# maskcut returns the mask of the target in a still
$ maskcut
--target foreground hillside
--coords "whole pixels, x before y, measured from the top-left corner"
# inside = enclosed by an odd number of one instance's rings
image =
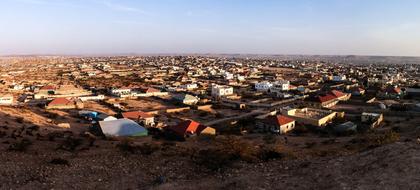
[[[387,140],[393,138],[383,136],[375,139],[358,137],[343,144],[333,139],[329,143],[339,144],[344,151],[337,151],[336,147],[328,151],[319,149],[328,145],[326,140],[321,147],[306,144],[306,147],[298,150],[291,150],[285,143],[266,138],[264,145],[254,145],[255,139],[220,137],[213,139],[200,139],[183,142],[171,142],[147,138],[138,140],[120,139],[97,139],[88,135],[76,135],[69,132],[58,131],[45,134],[36,132],[40,129],[30,127],[10,130],[1,128],[0,162],[0,189],[391,189],[417,189],[420,185],[420,146],[415,136],[405,136],[396,142]]]

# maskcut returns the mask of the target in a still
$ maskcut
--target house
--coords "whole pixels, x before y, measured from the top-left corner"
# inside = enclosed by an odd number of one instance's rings
[[[212,97],[219,98],[233,95],[233,87],[220,85],[213,85],[211,88],[211,93]]]
[[[39,93],[42,94],[54,94],[56,89],[56,87],[51,85],[47,85],[45,86],[44,86],[39,89]]]
[[[318,109],[310,108],[303,108],[301,109],[290,109],[282,110],[281,113],[286,116],[293,119],[298,123],[320,127],[327,125],[330,122],[338,116],[338,113],[336,112]]]
[[[78,113],[80,118],[81,117],[91,120],[92,120],[96,119],[99,113],[95,111],[84,110],[80,110]]]
[[[130,95],[132,90],[131,88],[113,88],[109,90],[109,92],[111,95],[119,97],[126,96]]]
[[[346,101],[350,99],[351,95],[350,93],[344,93],[340,91],[336,90],[332,90],[332,91],[326,94],[322,95],[318,95],[314,97],[309,98],[309,100],[314,104],[309,104],[313,106],[318,106],[324,108],[330,108],[334,106],[339,102],[342,101]]]
[[[99,122],[99,126],[105,136],[113,136],[122,137],[126,136],[137,137],[146,136],[148,135],[148,131],[143,127],[134,121],[129,119],[116,119],[118,120],[102,121]]]
[[[70,109],[83,108],[83,102],[79,101],[76,101],[70,100],[66,98],[55,98],[47,105],[46,109]]]
[[[146,126],[153,126],[155,124],[154,121],[154,117],[151,115],[145,112],[139,111],[132,111],[130,112],[126,112],[122,113],[123,118],[130,119],[142,124],[144,124]]]
[[[383,98],[395,99],[399,99],[403,97],[404,96],[404,92],[400,89],[402,88],[392,86],[388,86],[386,89],[382,90],[378,93],[378,97]]]
[[[196,135],[214,135],[216,134],[216,130],[213,128],[205,126],[195,121],[190,120],[186,120],[174,126],[171,126],[167,128],[169,131],[173,132],[177,135],[181,137],[186,137]]]
[[[190,84],[185,84],[180,86],[180,88],[181,88],[188,91],[193,90],[199,87],[198,86],[198,85],[194,83]]]
[[[77,97],[82,101],[95,101],[104,100],[105,98],[105,96],[103,95],[98,95],[96,96],[87,96]]]
[[[106,121],[117,120],[117,118],[104,113],[99,113],[96,118],[97,120],[102,121]]]
[[[380,125],[384,118],[383,119],[383,114],[375,113],[368,113],[364,112],[363,114],[362,112],[361,119],[362,123],[369,124],[370,126],[370,128],[375,128]]]
[[[263,82],[256,83],[255,86],[254,86],[257,91],[262,91],[266,92],[267,91],[273,87],[273,84],[267,81],[263,81]]]
[[[290,82],[288,81],[282,80],[277,82],[276,82],[270,90],[272,92],[280,92],[289,91],[290,89]]]
[[[176,101],[177,102],[188,105],[194,105],[198,103],[199,102],[199,98],[188,94],[176,94],[174,95],[173,95],[172,99]]]
[[[351,94],[355,96],[361,96],[365,94],[365,90],[359,87],[356,87],[351,89]]]
[[[345,81],[347,79],[346,75],[337,75],[333,76],[333,77],[332,81],[337,82]]]
[[[0,95],[0,105],[9,105],[13,104],[14,101],[14,97],[11,95]]]
[[[318,96],[319,103],[321,104],[321,107],[326,108],[330,108],[336,105],[339,101],[336,96],[335,96],[331,94],[329,94],[322,96]]]
[[[329,93],[336,97],[339,101],[346,101],[350,99],[351,98],[351,94],[349,93],[344,93],[340,91],[336,90],[333,90]]]
[[[294,129],[295,125],[295,120],[286,116],[282,115],[278,115],[274,116],[270,116],[265,119],[261,122],[260,121],[259,127],[261,127],[267,131],[274,132],[272,133],[284,134]]]

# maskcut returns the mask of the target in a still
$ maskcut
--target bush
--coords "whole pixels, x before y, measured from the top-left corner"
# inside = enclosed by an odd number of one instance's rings
[[[265,135],[263,138],[263,141],[267,144],[275,144],[277,141],[277,136],[272,134],[267,134],[269,135]]]
[[[206,150],[201,150],[192,156],[192,159],[197,165],[202,166],[210,170],[214,171],[219,170],[231,165],[236,158],[237,158],[235,154],[232,152],[226,150],[212,149],[204,149]]]
[[[52,159],[49,163],[51,164],[58,165],[67,165],[68,167],[69,163],[68,160],[67,160],[60,158],[56,158]]]
[[[381,134],[373,134],[369,136],[368,137],[368,141],[371,147],[372,146],[378,146],[393,143],[399,140],[400,138],[400,134],[394,131],[390,130],[391,131],[386,131],[385,133]]]
[[[159,146],[155,144],[145,143],[137,147],[137,150],[143,155],[150,155],[156,151],[157,151],[161,148]]]
[[[27,148],[33,143],[28,139],[22,139],[22,140],[15,142],[9,145],[8,150],[11,151],[16,151],[23,152],[27,150]]]
[[[280,159],[284,157],[284,155],[277,150],[273,148],[262,148],[259,153],[258,155],[259,159],[263,161],[267,161],[271,160]]]
[[[135,152],[135,148],[131,141],[128,139],[123,139],[118,145],[117,143],[117,147],[121,152],[126,153],[133,153]]]
[[[156,145],[157,144],[144,143],[140,145],[135,145],[128,139],[124,139],[118,144],[117,145],[117,146],[121,152],[126,153],[132,153],[130,154],[138,153],[144,155],[150,155],[155,152],[159,150],[160,150],[160,146]]]
[[[69,136],[71,137],[68,137],[61,143],[57,149],[59,149],[73,152],[74,150],[75,152],[76,148],[82,144],[82,139],[76,138]]]

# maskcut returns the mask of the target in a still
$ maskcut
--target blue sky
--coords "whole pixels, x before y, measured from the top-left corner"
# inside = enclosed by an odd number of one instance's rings
[[[420,1],[416,0],[0,0],[0,54],[106,54],[129,53],[250,53],[273,54],[322,54],[393,55],[420,56]]]

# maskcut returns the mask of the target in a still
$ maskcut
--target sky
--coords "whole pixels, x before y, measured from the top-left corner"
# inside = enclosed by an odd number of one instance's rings
[[[335,55],[373,55],[396,56],[420,56],[420,1],[416,0],[0,0],[0,55],[35,54],[60,54],[64,55],[103,54],[214,53],[288,54]]]

